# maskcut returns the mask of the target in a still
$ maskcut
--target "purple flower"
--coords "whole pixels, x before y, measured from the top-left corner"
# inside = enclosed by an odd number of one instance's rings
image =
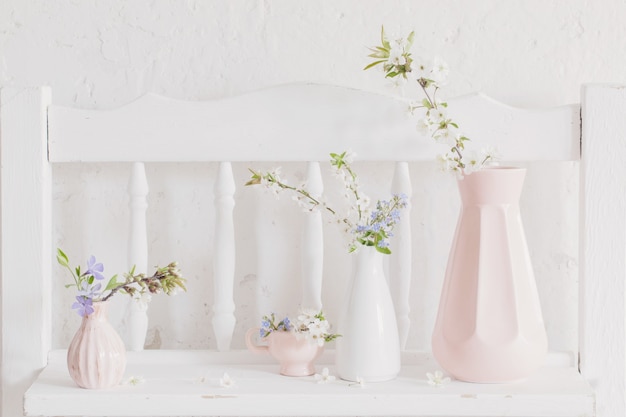
[[[102,274],[104,268],[102,263],[96,263],[96,259],[93,255],[88,259],[87,266],[87,270],[84,275],[90,275],[94,276],[94,278],[98,280],[102,280],[106,277]]]
[[[283,321],[284,330],[286,331],[290,331],[292,329],[292,325],[288,317],[285,317]]]
[[[91,299],[95,298],[99,296],[98,292],[99,292],[102,286],[100,283],[94,284],[96,285],[90,285],[87,281],[83,281],[80,288],[77,293],[79,296],[84,297]]]
[[[78,314],[82,317],[85,317],[94,312],[93,303],[93,299],[83,296],[76,296],[76,302],[73,302],[72,309],[76,309]]]

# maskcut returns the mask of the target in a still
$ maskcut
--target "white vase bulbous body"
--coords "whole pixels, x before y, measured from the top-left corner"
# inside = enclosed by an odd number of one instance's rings
[[[525,175],[525,168],[486,168],[466,176],[458,182],[462,205],[446,271],[432,342],[433,354],[442,368],[459,380],[482,383],[499,383],[517,381],[530,375],[540,367],[547,351],[547,339],[533,271],[520,216],[519,202]]]
[[[390,380],[396,377],[400,370],[401,363],[399,338],[395,310],[383,268],[383,255],[371,247],[361,247],[356,255],[356,260],[351,281],[348,286],[347,296],[340,314],[337,331],[341,336],[336,339],[336,360],[337,372],[340,378],[351,381],[378,382]]]
[[[101,389],[114,387],[120,383],[124,375],[126,364],[126,351],[123,341],[107,319],[107,302],[94,302],[94,312],[83,318],[82,322],[69,346],[67,354],[67,363],[70,376],[79,387],[90,389]]]

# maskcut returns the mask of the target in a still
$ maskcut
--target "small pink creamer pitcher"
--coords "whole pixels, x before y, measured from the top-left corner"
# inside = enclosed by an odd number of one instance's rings
[[[250,328],[246,334],[246,345],[249,350],[255,353],[265,354],[269,353],[272,357],[278,361],[280,365],[280,374],[288,376],[309,376],[315,373],[314,363],[315,359],[319,357],[324,348],[316,343],[303,337],[298,337],[295,332],[285,331],[274,331],[264,338],[267,342],[267,346],[261,345],[256,345],[253,340],[254,335],[260,334],[260,328]]]

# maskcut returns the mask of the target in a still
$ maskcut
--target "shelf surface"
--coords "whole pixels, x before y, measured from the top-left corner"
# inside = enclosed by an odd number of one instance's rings
[[[128,363],[123,384],[107,390],[89,390],[78,388],[70,378],[66,365],[66,350],[55,350],[50,353],[48,365],[24,395],[24,412],[26,416],[332,416],[528,416],[594,416],[594,392],[568,360],[551,360],[535,375],[522,382],[507,384],[475,384],[453,381],[438,387],[429,385],[426,373],[440,369],[430,354],[404,351],[402,372],[394,381],[361,385],[337,379],[325,384],[318,383],[315,377],[289,377],[278,375],[278,367],[271,358],[243,351],[225,352],[201,351],[159,351],[128,352]],[[334,374],[332,350],[318,360],[317,369],[319,374],[325,366]],[[227,388],[220,385],[220,380],[226,372],[234,382],[235,386]],[[135,385],[126,382],[131,378],[143,381]]]

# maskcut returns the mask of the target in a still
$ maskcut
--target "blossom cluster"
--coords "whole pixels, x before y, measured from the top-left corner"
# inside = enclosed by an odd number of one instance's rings
[[[476,152],[465,152],[465,143],[470,140],[460,131],[458,124],[454,122],[447,112],[447,103],[437,98],[438,90],[447,83],[449,67],[441,58],[437,57],[432,62],[419,58],[414,58],[411,52],[415,34],[411,32],[406,38],[388,38],[383,28],[381,32],[381,45],[372,48],[369,57],[375,60],[365,67],[366,70],[381,64],[386,78],[394,79],[398,84],[410,81],[416,81],[425,96],[421,101],[411,104],[409,110],[414,114],[418,112],[422,115],[417,124],[417,128],[420,133],[431,136],[435,141],[450,149],[438,158],[444,170],[454,172],[461,176],[480,169],[488,162],[497,158],[496,152],[492,149],[487,149]]]
[[[345,192],[344,197],[348,203],[346,210],[341,212],[329,206],[322,196],[314,196],[306,188],[306,184],[292,186],[280,177],[280,168],[269,171],[261,172],[250,170],[253,176],[245,185],[262,185],[278,196],[285,190],[293,192],[293,198],[301,208],[307,211],[314,211],[321,210],[330,215],[334,222],[341,226],[350,238],[349,247],[350,253],[358,250],[359,246],[371,246],[381,253],[390,254],[389,243],[389,238],[393,236],[392,230],[400,219],[401,209],[406,208],[408,204],[408,197],[404,194],[393,195],[390,200],[378,200],[373,209],[369,197],[362,191],[358,178],[351,165],[354,157],[352,153],[346,151],[340,154],[332,153],[330,162],[334,172],[334,176],[341,181]]]
[[[297,336],[301,336],[321,346],[326,342],[329,342],[340,336],[330,332],[331,326],[322,311],[307,309],[301,309],[294,324],[287,316],[276,323],[275,313],[264,316],[261,323],[260,334],[262,338],[269,336],[272,332],[279,331],[294,332]]]
[[[103,264],[98,262],[92,254],[87,262],[87,269],[83,272],[79,266],[72,269],[67,256],[61,249],[57,249],[57,262],[70,272],[74,282],[66,285],[66,288],[76,287],[78,291],[72,306],[82,318],[94,313],[93,302],[106,301],[118,292],[128,294],[139,302],[148,302],[151,294],[158,294],[162,292],[168,295],[174,295],[179,288],[187,291],[184,284],[185,280],[180,274],[177,264],[173,262],[162,268],[157,267],[152,277],[141,273],[135,273],[135,266],[124,276],[124,280],[118,281],[117,274],[110,278],[105,287],[103,284],[105,280]]]

